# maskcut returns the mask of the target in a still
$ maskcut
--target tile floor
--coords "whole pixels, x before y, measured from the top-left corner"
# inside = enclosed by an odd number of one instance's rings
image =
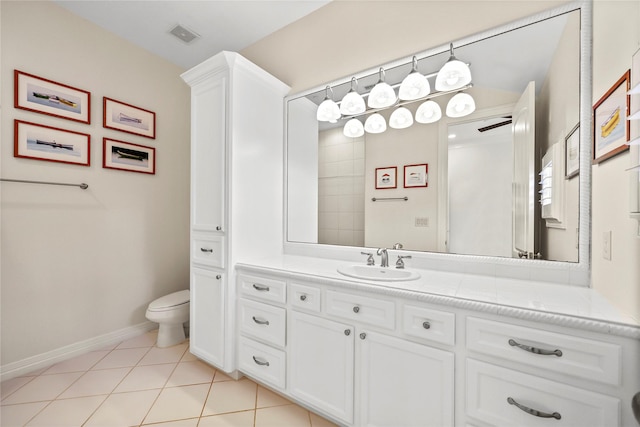
[[[236,381],[199,360],[188,352],[188,343],[162,349],[155,347],[156,330],[105,349],[88,353],[27,375],[7,380],[1,384],[0,423],[1,427],[26,426],[54,427],[91,426],[118,427],[141,426],[176,427],[329,427],[335,425],[246,378]]]

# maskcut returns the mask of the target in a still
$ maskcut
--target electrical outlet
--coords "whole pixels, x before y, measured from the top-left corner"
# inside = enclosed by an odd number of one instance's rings
[[[429,218],[427,217],[415,217],[415,227],[428,227],[429,225]]]
[[[603,233],[603,258],[609,260],[611,260],[611,248],[612,232],[608,231]]]

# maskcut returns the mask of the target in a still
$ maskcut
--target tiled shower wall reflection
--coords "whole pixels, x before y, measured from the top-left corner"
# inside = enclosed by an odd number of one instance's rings
[[[341,245],[364,246],[364,178],[365,148],[364,137],[354,138],[345,137],[340,127],[335,129],[320,132],[319,143],[319,165],[318,196],[319,224],[318,235],[319,243]]]

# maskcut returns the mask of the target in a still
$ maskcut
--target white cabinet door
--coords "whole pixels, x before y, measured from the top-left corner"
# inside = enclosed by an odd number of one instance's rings
[[[205,361],[216,366],[224,366],[225,312],[225,296],[224,277],[222,273],[192,266],[191,275],[190,314],[190,352]]]
[[[226,100],[227,78],[223,76],[202,82],[192,87],[192,113],[191,136],[192,144],[191,151],[192,155],[191,206],[191,226],[193,231],[223,231],[225,206],[225,154],[226,132]]]
[[[360,351],[358,362],[359,402],[360,421],[356,424],[363,426],[410,427],[415,426],[452,426],[454,410],[454,357],[453,353],[406,341],[379,333],[359,331],[357,338]]]
[[[292,310],[289,321],[289,344],[290,348],[289,367],[289,384],[292,395],[309,404],[349,424],[353,422],[354,355],[354,328],[348,325],[301,313]]]

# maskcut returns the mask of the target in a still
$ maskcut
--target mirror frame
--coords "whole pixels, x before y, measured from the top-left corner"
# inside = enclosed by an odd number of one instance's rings
[[[590,286],[591,276],[591,212],[592,94],[592,3],[588,0],[579,0],[463,38],[450,41],[456,45],[464,45],[535,23],[539,21],[576,10],[580,11],[580,113],[580,148],[578,262],[535,260],[416,251],[394,250],[393,254],[412,255],[411,267],[459,273],[480,274],[498,277],[568,285]],[[337,259],[347,261],[364,262],[361,250],[375,250],[375,248],[331,245],[315,243],[291,242],[287,240],[288,228],[288,101],[299,98],[324,89],[326,85],[334,86],[348,82],[354,77],[358,78],[377,73],[379,67],[389,68],[405,64],[411,61],[412,55],[407,57],[366,70],[354,74],[286,97],[284,101],[284,203],[283,220],[284,254]],[[430,56],[449,50],[449,42],[445,44],[414,54],[420,56]]]

